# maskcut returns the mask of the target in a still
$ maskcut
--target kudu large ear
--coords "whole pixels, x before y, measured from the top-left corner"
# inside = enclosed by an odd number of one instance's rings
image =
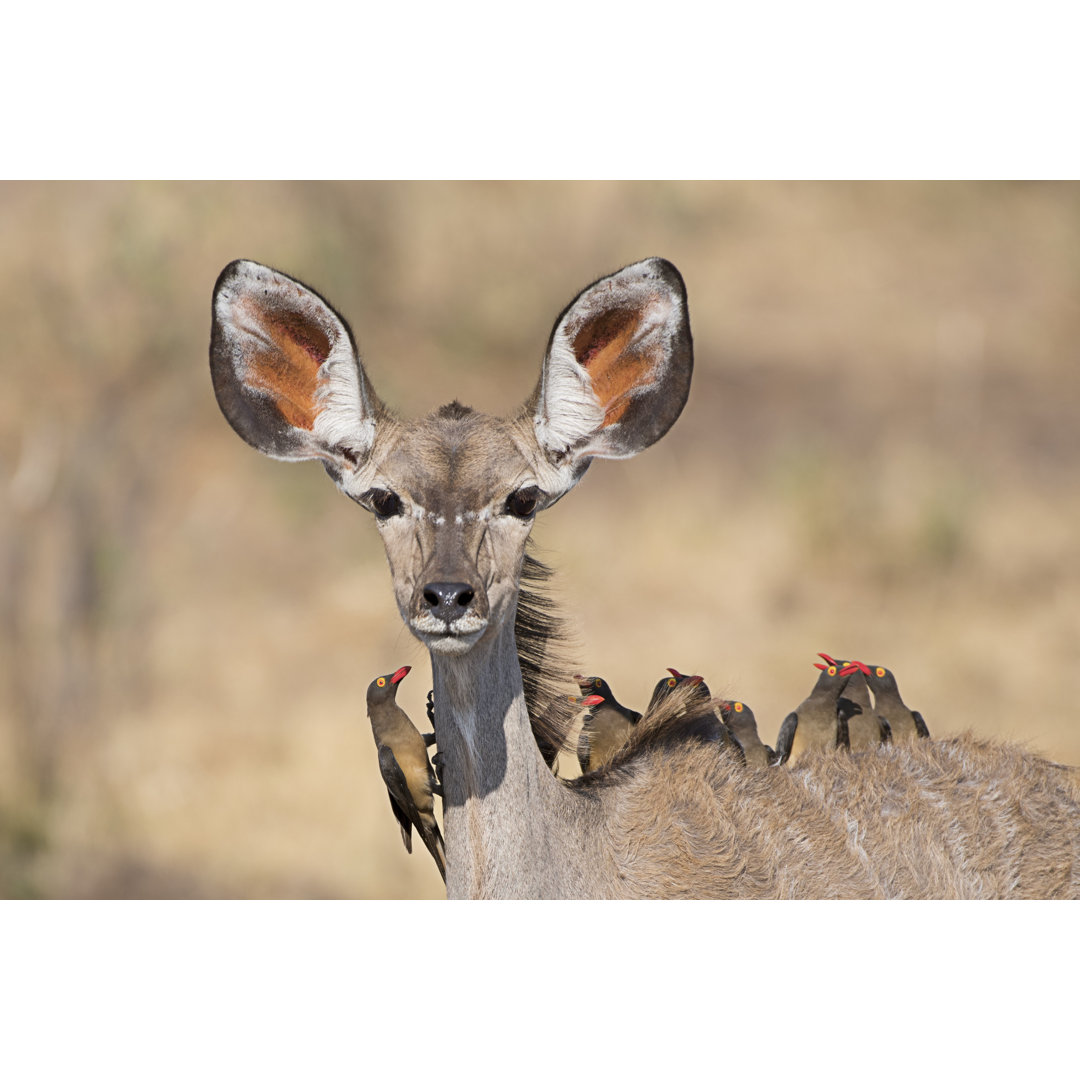
[[[593,457],[624,458],[640,452],[665,434],[681,412],[689,392],[693,360],[685,287],[677,269],[664,259],[653,258],[631,265],[590,285],[562,312],[554,327],[535,400],[534,421],[537,441],[550,462],[575,482]]]
[[[381,408],[363,371],[349,327],[324,299],[303,284],[282,273],[254,262],[239,259],[229,264],[220,274],[214,290],[210,361],[214,388],[220,407],[232,426],[248,443],[272,457],[291,460],[317,458],[334,467],[355,466],[369,453],[375,437],[375,422]]]

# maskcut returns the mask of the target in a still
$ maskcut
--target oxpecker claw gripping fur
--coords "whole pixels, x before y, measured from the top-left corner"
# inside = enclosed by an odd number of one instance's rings
[[[442,786],[443,778],[443,760],[441,752],[436,752],[431,759],[431,763],[434,769],[438,782],[438,786],[433,792],[442,798],[443,794]],[[433,690],[429,690],[426,699],[426,710],[429,722],[434,729],[435,725],[434,699]],[[435,731],[423,734],[425,745],[430,746],[436,744],[437,740]]]
[[[433,690],[429,690],[426,697],[426,711],[429,723],[434,727],[434,705]],[[421,733],[426,746],[429,747],[436,744],[437,740],[434,730],[429,733]]]

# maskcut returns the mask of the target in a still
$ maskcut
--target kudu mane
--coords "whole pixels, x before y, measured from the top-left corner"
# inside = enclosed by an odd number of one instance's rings
[[[570,702],[566,689],[570,668],[565,658],[568,640],[566,623],[546,588],[553,574],[551,569],[530,554],[531,538],[523,559],[514,628],[514,632],[526,703],[534,736],[547,765],[552,767],[559,751],[568,747],[570,733],[578,708]]]

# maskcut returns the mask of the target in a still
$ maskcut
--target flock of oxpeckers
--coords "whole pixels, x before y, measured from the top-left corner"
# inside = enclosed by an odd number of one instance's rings
[[[888,742],[900,743],[930,736],[922,715],[904,704],[891,670],[854,661],[842,661],[820,652],[822,663],[814,663],[821,673],[807,698],[786,717],[779,731],[775,749],[761,742],[752,708],[740,701],[718,701],[713,709],[717,741],[732,752],[749,768],[784,766],[813,749],[867,750]],[[407,853],[412,851],[412,827],[416,829],[446,880],[444,842],[434,812],[434,796],[442,796],[440,754],[429,759],[428,750],[435,742],[435,733],[421,733],[396,702],[397,687],[412,668],[405,666],[373,680],[367,689],[367,706],[378,753],[379,766]],[[688,702],[710,703],[713,698],[701,675],[685,675],[670,667],[668,676],[658,681],[644,715],[619,703],[603,677],[574,675],[583,696],[569,699],[586,711],[577,746],[577,756],[583,775],[605,767],[629,740],[637,723],[659,706],[677,686],[693,686]],[[435,724],[432,691],[427,692],[428,720]]]

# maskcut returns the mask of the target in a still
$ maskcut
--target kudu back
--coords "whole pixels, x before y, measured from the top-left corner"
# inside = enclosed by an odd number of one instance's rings
[[[552,774],[532,732],[520,653],[531,651],[533,665],[543,667],[548,624],[522,620],[521,573],[536,569],[525,552],[533,518],[577,484],[595,457],[632,457],[664,435],[681,412],[689,392],[693,355],[685,289],[677,269],[663,259],[648,259],[603,278],[581,292],[556,320],[536,388],[516,414],[496,419],[453,402],[418,420],[399,419],[380,401],[365,373],[348,324],[319,294],[286,274],[246,260],[225,267],[214,290],[210,363],[217,400],[234,430],[261,452],[287,460],[318,459],[342,492],[373,514],[385,547],[400,616],[431,655],[437,739],[442,756],[448,896],[455,897],[1052,897],[1080,895],[1080,792],[1072,772],[1010,746],[995,746],[966,737],[854,754],[810,753],[794,768],[745,769],[715,743],[715,727],[677,697],[638,725],[627,747],[598,772],[567,783]]]

